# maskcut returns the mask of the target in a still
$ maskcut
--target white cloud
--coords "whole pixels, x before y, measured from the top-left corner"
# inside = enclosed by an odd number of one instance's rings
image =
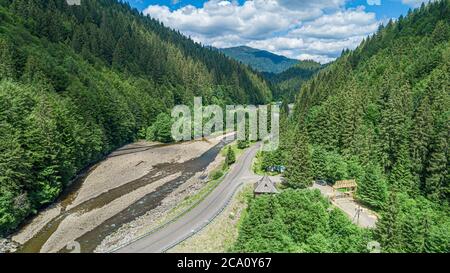
[[[362,7],[354,10],[343,10],[330,14],[324,15],[310,22],[306,22],[300,27],[290,32],[291,35],[298,35],[306,37],[326,38],[335,39],[343,39],[358,36],[364,36],[377,30],[379,23],[376,18],[374,13],[366,13]]]
[[[277,2],[282,6],[283,6],[290,9],[297,9],[314,8],[318,9],[331,8],[338,8],[345,4],[346,0],[313,0],[315,1],[307,0],[278,0]]]
[[[217,47],[227,47],[241,45],[246,45],[267,50],[293,58],[306,59],[312,59],[322,62],[329,62],[338,56],[343,48],[355,48],[365,36],[376,31],[378,24],[375,14],[366,12],[363,7],[352,9],[344,9],[345,0],[249,0],[240,5],[237,1],[209,0],[200,8],[189,5],[172,11],[166,6],[153,5],[144,10],[144,13],[160,20],[166,25],[179,30],[199,42]]]
[[[367,0],[367,4],[371,6],[375,5],[377,6],[381,5],[381,0]]]

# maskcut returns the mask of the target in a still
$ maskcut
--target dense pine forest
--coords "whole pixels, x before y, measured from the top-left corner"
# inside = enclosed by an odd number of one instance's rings
[[[219,50],[229,57],[248,65],[257,71],[265,73],[271,73],[278,74],[283,72],[299,63],[299,61],[294,59],[290,59],[286,57],[282,56],[263,50],[253,48],[246,46],[238,46],[240,47],[224,48]]]
[[[383,252],[450,252],[450,168],[449,149],[450,113],[450,0],[433,2],[411,11],[407,15],[380,27],[379,31],[365,40],[354,52],[346,50],[339,59],[322,70],[302,87],[296,101],[295,114],[290,119],[284,117],[283,125],[282,146],[278,151],[264,154],[264,160],[287,166],[286,176],[286,187],[297,189],[309,187],[314,179],[326,180],[330,183],[344,179],[356,179],[358,183],[357,199],[380,214],[376,229],[370,232],[371,239],[380,243]],[[345,250],[359,253],[367,235],[341,220],[339,225],[346,227],[334,230],[337,214],[325,211],[327,207],[320,198],[307,190],[299,190],[295,194],[290,192],[273,198],[267,196],[251,201],[248,213],[242,224],[236,250],[245,252],[290,251],[313,252],[340,252],[339,238],[344,237],[349,244]],[[324,224],[317,227],[293,213],[298,212]],[[310,203],[321,203],[319,209]],[[293,198],[298,201],[295,205],[291,203]],[[343,236],[336,239],[336,234]]]
[[[324,67],[320,64],[314,61],[304,60],[306,61],[301,61],[297,64],[282,72],[277,74],[273,73],[263,73],[264,77],[273,85],[273,95],[274,99],[279,100],[285,100],[289,102],[294,102],[295,98],[303,83],[304,83],[315,75],[319,71]]]
[[[115,0],[82,0],[81,6],[68,6],[65,0],[0,0],[0,234],[6,234],[12,231],[28,216],[34,213],[41,207],[54,201],[78,172],[116,148],[134,140],[160,117],[164,119],[171,108],[177,104],[193,104],[193,96],[202,96],[205,104],[248,103],[264,103],[271,100],[271,92],[265,81],[247,67],[229,59],[220,53],[196,43],[177,32]]]

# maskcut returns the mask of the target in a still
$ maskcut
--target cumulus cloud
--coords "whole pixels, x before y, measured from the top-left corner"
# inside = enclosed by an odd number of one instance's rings
[[[364,36],[377,30],[379,24],[377,21],[374,13],[366,13],[362,7],[354,10],[343,10],[330,14],[324,15],[310,22],[306,22],[298,28],[291,31],[290,34],[292,36],[313,37],[317,38],[344,39],[357,36]]]
[[[200,8],[188,5],[172,11],[166,6],[152,5],[145,9],[144,13],[158,19],[166,25],[179,30],[199,42],[217,47],[227,47],[241,45],[246,45],[267,50],[293,58],[302,59],[313,59],[324,63],[335,59],[343,49],[356,47],[365,36],[376,31],[378,24],[374,13],[365,12],[364,7],[352,9],[344,9],[345,0],[248,0],[241,4],[236,1],[216,0],[209,0]]]
[[[338,8],[345,4],[345,0],[317,0],[313,1],[309,0],[278,0],[277,2],[282,6],[292,9],[317,8],[315,9],[334,8]]]
[[[367,4],[371,6],[376,5],[378,6],[381,5],[381,0],[367,0]]]

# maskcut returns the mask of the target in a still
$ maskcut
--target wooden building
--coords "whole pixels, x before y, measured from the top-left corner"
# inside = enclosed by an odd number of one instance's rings
[[[336,197],[343,197],[341,196],[348,197],[353,197],[353,195],[356,191],[357,189],[357,185],[356,180],[342,180],[340,181],[335,181],[337,182],[333,185],[333,189],[332,200],[336,199]],[[338,190],[343,190],[345,191],[340,191]]]
[[[264,176],[261,180],[256,183],[255,182],[254,196],[257,196],[263,194],[275,194],[279,193],[275,186],[275,185],[270,179],[268,176]]]

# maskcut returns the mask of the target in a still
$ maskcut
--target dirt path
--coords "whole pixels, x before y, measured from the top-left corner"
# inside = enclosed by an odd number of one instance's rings
[[[369,209],[364,207],[359,204],[355,200],[348,198],[339,198],[332,201],[333,205],[339,208],[350,217],[353,223],[358,225],[364,228],[375,228],[376,224],[378,218],[377,218],[376,214]],[[328,186],[323,186],[315,183],[312,188],[320,190],[323,195],[330,198],[333,192],[332,187]],[[357,212],[359,209],[359,218]]]

